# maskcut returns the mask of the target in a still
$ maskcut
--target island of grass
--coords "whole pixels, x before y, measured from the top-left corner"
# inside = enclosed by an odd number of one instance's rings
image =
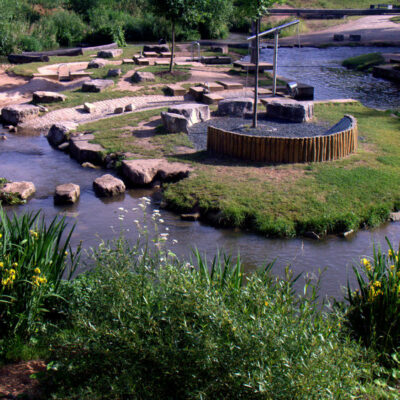
[[[23,204],[25,200],[21,200],[17,193],[13,193],[5,192],[2,190],[5,185],[9,182],[6,178],[2,177],[0,177],[0,204],[9,205],[16,205]]]
[[[345,59],[342,63],[343,66],[349,69],[353,69],[359,71],[367,71],[372,70],[372,67],[382,64],[385,62],[384,58],[381,53],[377,52],[375,53],[371,53],[365,54],[358,56]]]
[[[275,165],[258,163],[249,164],[238,160],[213,156],[204,151],[193,151],[185,134],[165,134],[156,129],[153,137],[144,139],[127,133],[128,126],[135,127],[140,121],[149,120],[156,121],[161,110],[151,110],[144,113],[127,115],[84,125],[81,129],[94,132],[96,141],[108,151],[123,151],[130,158],[156,158],[161,156],[170,160],[190,163],[196,169],[189,178],[164,186],[164,199],[167,207],[179,213],[200,212],[203,219],[215,225],[245,229],[269,236],[292,237],[312,231],[320,235],[345,232],[378,225],[388,220],[390,212],[400,208],[400,139],[399,135],[400,119],[386,112],[369,109],[356,102],[344,104],[316,104],[315,114],[318,121],[333,124],[340,120],[344,114],[351,114],[358,120],[359,134],[359,148],[356,154],[338,161],[306,164],[279,164]]]

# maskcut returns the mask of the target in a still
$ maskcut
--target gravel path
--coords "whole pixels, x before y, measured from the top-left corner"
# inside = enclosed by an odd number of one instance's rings
[[[183,96],[167,97],[163,95],[154,95],[150,96],[126,97],[116,99],[100,101],[93,103],[97,111],[93,114],[85,113],[82,105],[76,107],[60,109],[47,113],[43,116],[30,120],[20,125],[20,128],[24,130],[48,130],[53,124],[63,122],[74,122],[80,124],[115,116],[114,109],[121,106],[124,107],[128,104],[134,104],[136,107],[136,111],[180,104],[184,102]]]
[[[293,123],[282,121],[267,119],[261,113],[258,123],[258,129],[251,129],[252,122],[252,118],[245,118],[215,117],[208,121],[196,124],[189,128],[189,137],[197,150],[205,150],[207,146],[207,130],[208,126],[212,126],[223,129],[248,135],[280,137],[307,137],[320,136],[327,133],[329,125],[320,123]]]

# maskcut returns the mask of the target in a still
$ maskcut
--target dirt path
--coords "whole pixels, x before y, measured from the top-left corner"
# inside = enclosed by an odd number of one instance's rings
[[[394,16],[382,15],[379,16],[369,16],[350,21],[345,24],[330,27],[321,31],[300,35],[300,42],[302,46],[318,46],[328,44],[335,44],[339,45],[349,43],[348,38],[349,34],[354,34],[361,35],[360,45],[373,45],[380,42],[391,43],[396,46],[400,44],[400,25],[389,20]],[[297,45],[298,41],[297,35],[290,37],[279,39],[280,45]],[[333,42],[333,34],[345,34],[345,42]]]

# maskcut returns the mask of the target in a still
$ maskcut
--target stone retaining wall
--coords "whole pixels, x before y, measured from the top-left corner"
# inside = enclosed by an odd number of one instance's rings
[[[250,161],[280,163],[295,163],[328,161],[340,159],[347,156],[352,153],[356,152],[358,139],[357,122],[354,117],[347,115],[339,123],[334,126],[323,136],[297,138],[279,137],[269,137],[246,135],[223,130],[211,126],[208,127],[207,146],[207,150],[213,153],[230,156]],[[305,123],[304,130],[308,129]]]

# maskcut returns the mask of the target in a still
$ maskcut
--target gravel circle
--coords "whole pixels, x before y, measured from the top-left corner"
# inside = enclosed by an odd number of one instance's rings
[[[313,122],[303,123],[294,123],[264,118],[258,118],[258,127],[255,129],[251,128],[252,122],[252,118],[219,117],[215,117],[210,120],[193,125],[188,130],[188,135],[197,150],[205,150],[207,146],[207,127],[211,126],[222,129],[248,135],[279,137],[309,137],[326,135],[330,126],[325,123],[317,123]]]

